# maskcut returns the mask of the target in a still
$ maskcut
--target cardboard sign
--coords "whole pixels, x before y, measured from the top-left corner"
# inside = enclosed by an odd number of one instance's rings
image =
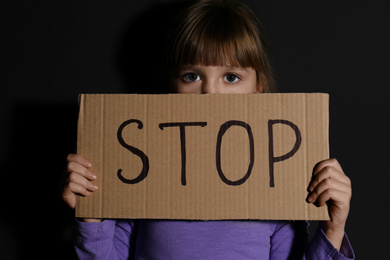
[[[78,132],[78,153],[93,162],[92,170],[97,173],[99,190],[86,198],[79,197],[76,210],[76,217],[104,218],[191,219],[197,220],[245,219],[329,220],[326,207],[318,208],[306,202],[307,190],[315,164],[329,157],[328,134],[328,94],[244,94],[180,95],[85,94],[80,96],[80,108]]]

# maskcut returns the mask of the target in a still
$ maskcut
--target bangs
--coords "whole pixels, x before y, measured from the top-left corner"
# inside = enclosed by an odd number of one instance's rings
[[[247,28],[250,26],[237,15],[237,12],[224,7],[207,10],[199,10],[198,15],[193,17],[189,17],[183,22],[181,28],[183,30],[175,35],[181,36],[176,39],[175,46],[175,54],[173,57],[172,63],[176,65],[193,65],[216,66],[250,67],[256,70],[260,70],[262,66],[260,60],[262,49],[258,42],[260,42],[258,35],[251,34],[254,28]]]
[[[264,92],[276,92],[274,75],[265,50],[266,45],[262,27],[255,14],[246,6],[236,1],[222,0],[203,0],[191,6],[183,11],[177,18],[174,29],[172,30],[169,45],[167,64],[170,69],[170,78],[174,80],[179,67],[183,65],[220,66],[251,68],[256,71],[258,83],[262,86]],[[170,84],[174,87],[174,83]]]

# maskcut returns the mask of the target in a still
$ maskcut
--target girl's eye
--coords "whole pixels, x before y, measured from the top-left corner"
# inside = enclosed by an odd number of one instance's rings
[[[188,73],[184,75],[183,78],[185,81],[190,82],[194,82],[200,80],[200,78],[198,74],[194,73]]]
[[[236,75],[232,74],[227,74],[224,78],[225,81],[229,83],[235,83],[241,79]]]

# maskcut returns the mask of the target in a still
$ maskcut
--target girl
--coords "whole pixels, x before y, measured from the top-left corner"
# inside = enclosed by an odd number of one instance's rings
[[[313,178],[308,187],[309,194],[306,202],[328,207],[331,220],[321,223],[311,242],[307,242],[307,222],[301,221],[201,221],[85,219],[77,221],[76,251],[81,259],[93,258],[100,259],[240,259],[353,259],[354,255],[344,231],[349,209],[351,194],[351,182],[335,159],[330,159],[318,163],[313,170]],[[179,17],[172,33],[168,61],[171,86],[179,93],[254,93],[275,92],[274,78],[266,54],[260,24],[254,14],[244,5],[235,1],[200,1],[185,9]],[[91,161],[72,153],[68,158],[69,180],[64,188],[63,198],[71,208],[75,207],[76,195],[88,196],[99,188],[92,182],[98,177],[89,169],[92,165]]]

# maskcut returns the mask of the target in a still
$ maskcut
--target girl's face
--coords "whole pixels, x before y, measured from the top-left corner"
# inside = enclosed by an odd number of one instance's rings
[[[261,92],[260,86],[258,86],[257,81],[256,71],[251,68],[232,67],[222,66],[185,65],[180,67],[176,84],[178,93],[189,94],[202,94],[225,93],[254,93]]]

